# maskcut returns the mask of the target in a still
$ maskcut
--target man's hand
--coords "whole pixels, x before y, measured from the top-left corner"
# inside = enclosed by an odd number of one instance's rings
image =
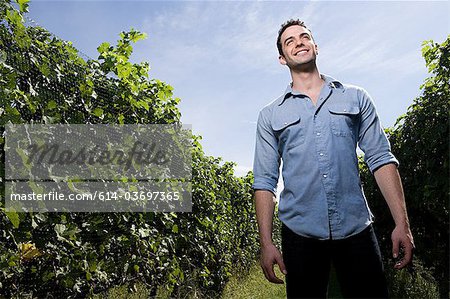
[[[409,227],[409,222],[407,214],[403,189],[400,176],[396,165],[391,163],[384,165],[377,169],[374,173],[375,178],[380,189],[388,205],[394,220],[396,226],[391,235],[393,246],[392,251],[394,259],[398,259],[393,268],[399,269],[403,268],[411,262],[414,246],[412,234]]]
[[[274,244],[269,244],[269,245],[261,247],[261,251],[260,262],[262,269],[267,280],[273,283],[280,284],[285,283],[275,275],[274,270],[274,265],[277,263],[282,273],[286,275],[287,273],[281,254]]]
[[[393,245],[392,250],[393,255],[394,259],[399,259],[394,266],[395,269],[402,269],[412,261],[413,253],[414,248],[415,248],[413,239],[412,234],[408,226],[396,226],[392,233],[391,237]]]
[[[275,196],[272,192],[265,190],[255,190],[255,206],[258,225],[259,230],[261,250],[260,263],[265,276],[269,282],[281,284],[284,282],[275,276],[273,264],[277,264],[282,272],[286,274],[286,269],[280,252],[273,243],[272,238],[272,225],[275,203]]]

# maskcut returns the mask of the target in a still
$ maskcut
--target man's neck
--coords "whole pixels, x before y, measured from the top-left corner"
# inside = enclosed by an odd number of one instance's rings
[[[292,84],[292,88],[294,91],[298,91],[306,95],[310,98],[313,105],[316,106],[323,85],[325,81],[321,77],[317,67],[316,67],[308,71],[295,71],[291,70]]]
[[[308,94],[315,91],[320,90],[324,82],[324,81],[321,77],[319,72],[317,68],[312,69],[314,70],[308,71],[291,71],[292,83],[292,89],[301,93]]]

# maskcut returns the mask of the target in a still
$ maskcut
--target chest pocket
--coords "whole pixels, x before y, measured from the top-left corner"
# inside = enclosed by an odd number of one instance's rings
[[[360,114],[360,110],[358,106],[344,105],[329,105],[328,109],[330,113],[330,117],[331,129],[334,135],[339,136],[356,136],[358,130],[358,126]]]
[[[273,120],[272,124],[272,128],[278,140],[278,149],[280,153],[282,153],[292,148],[300,145],[304,143],[304,130],[301,117],[298,115],[283,115],[283,116]]]

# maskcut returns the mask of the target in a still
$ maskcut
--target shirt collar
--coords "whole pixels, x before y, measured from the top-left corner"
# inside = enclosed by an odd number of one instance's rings
[[[281,106],[287,98],[292,97],[298,96],[299,97],[305,97],[306,95],[299,92],[293,90],[292,87],[292,81],[287,87],[285,91],[279,100],[278,106]],[[324,74],[320,74],[321,78],[325,80],[325,85],[327,86],[331,89],[343,89],[344,91],[344,87],[342,83],[335,79],[330,76]]]

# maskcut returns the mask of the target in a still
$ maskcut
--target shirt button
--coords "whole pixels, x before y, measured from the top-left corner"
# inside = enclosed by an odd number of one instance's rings
[[[320,157],[321,156],[325,155],[323,153],[319,153]]]
[[[342,110],[345,112],[348,110],[346,109]]]
[[[326,178],[327,178],[327,174],[323,174],[323,177]]]
[[[318,136],[320,136],[320,132],[319,132],[315,134]]]

